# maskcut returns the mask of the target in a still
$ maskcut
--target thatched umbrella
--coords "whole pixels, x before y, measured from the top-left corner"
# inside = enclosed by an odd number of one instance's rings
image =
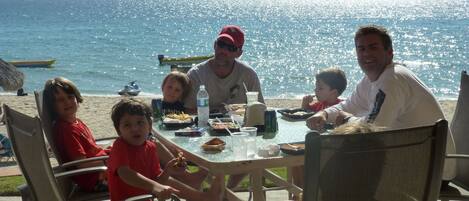
[[[17,90],[23,86],[24,78],[24,74],[16,69],[17,68],[13,65],[0,59],[0,86],[6,91],[13,91]]]

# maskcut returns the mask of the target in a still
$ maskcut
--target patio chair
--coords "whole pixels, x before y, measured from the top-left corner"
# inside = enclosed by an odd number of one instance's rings
[[[57,200],[108,200],[108,193],[76,193],[71,197],[65,197],[68,193],[67,189],[60,185],[62,179],[66,179],[71,176],[79,175],[94,172],[108,170],[105,166],[85,168],[69,171],[59,171],[62,169],[52,169],[47,152],[43,135],[41,123],[38,117],[31,117],[14,110],[4,104],[4,110],[6,117],[7,130],[11,139],[13,150],[22,173],[26,180],[29,190],[30,195],[32,200],[48,200],[52,201]]]
[[[456,154],[448,154],[447,157],[450,158],[455,158],[457,161],[457,169],[456,176],[451,182],[458,187],[464,189],[467,193],[469,190],[469,124],[469,76],[466,71],[462,71],[461,76],[460,90],[453,118],[451,124],[450,128],[452,132],[456,146]],[[455,189],[451,189],[440,192],[440,200],[469,200],[469,194],[464,194]]]
[[[305,162],[305,187],[303,193],[304,201],[312,201],[373,200],[399,201],[412,200],[424,201],[437,199],[441,181],[446,143],[447,129],[447,120],[440,120],[435,125],[404,129],[361,134],[341,135],[321,135],[315,131],[307,134],[306,139]]]

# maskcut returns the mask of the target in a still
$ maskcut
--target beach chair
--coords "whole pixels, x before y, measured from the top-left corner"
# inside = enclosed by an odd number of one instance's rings
[[[93,167],[80,169],[64,172],[62,168],[52,169],[46,149],[41,123],[38,117],[31,117],[14,110],[4,104],[4,110],[6,117],[7,130],[12,142],[12,147],[23,175],[27,183],[31,200],[48,200],[52,201],[59,200],[108,200],[108,193],[76,193],[71,197],[66,197],[68,190],[61,185],[61,181],[72,176],[94,172],[107,170],[106,166]]]
[[[466,194],[463,193],[456,189],[451,189],[445,190],[440,193],[440,200],[469,200],[469,194],[466,193],[469,192],[469,76],[466,71],[462,71],[461,75],[460,90],[455,110],[452,121],[450,126],[454,139],[456,147],[456,154],[448,154],[447,157],[450,158],[455,158],[457,161],[457,169],[456,176],[451,182],[459,188],[465,189]]]
[[[360,134],[338,135],[321,135],[315,131],[307,134],[306,139],[305,162],[305,187],[303,193],[303,201],[319,201],[368,200],[404,201],[408,200],[424,201],[437,200],[439,192],[442,174],[448,125],[446,120],[440,120],[435,125],[404,129]]]

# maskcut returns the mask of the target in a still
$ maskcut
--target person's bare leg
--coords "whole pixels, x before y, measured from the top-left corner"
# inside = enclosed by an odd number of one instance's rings
[[[293,183],[294,184],[299,187],[303,189],[304,187],[304,166],[302,165],[300,166],[292,167],[291,169],[292,173]],[[293,200],[297,201],[298,200],[302,199],[301,196],[295,195],[293,195]]]
[[[300,166],[292,167],[292,171],[293,183],[294,184],[299,187],[303,189],[304,187],[304,166],[302,165]]]
[[[165,184],[177,189],[181,192],[177,194],[180,197],[189,201],[220,201],[222,197],[222,188],[224,180],[223,175],[217,175],[212,181],[210,189],[206,192],[202,192],[195,189],[177,180],[170,178]]]
[[[235,175],[230,175],[228,179],[227,186],[227,188],[232,189],[238,186],[239,184],[244,178],[247,174],[233,174]]]

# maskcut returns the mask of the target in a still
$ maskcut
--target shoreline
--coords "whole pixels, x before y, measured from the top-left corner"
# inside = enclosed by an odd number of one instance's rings
[[[95,95],[83,94],[84,101],[80,105],[77,116],[91,129],[95,138],[99,138],[117,136],[110,117],[111,115],[111,109],[113,105],[119,101],[122,97],[118,95],[113,96],[101,95]],[[4,103],[21,112],[31,116],[38,116],[37,112],[36,105],[33,93],[29,93],[28,96],[16,96],[16,94],[9,95],[4,93],[0,93],[0,104]],[[293,108],[301,106],[301,99],[297,98],[266,98],[265,100],[267,107],[280,108]],[[455,99],[448,99],[444,100],[439,100],[440,104],[447,119],[450,123],[454,112],[457,100]],[[147,96],[136,96],[135,98],[143,100],[150,105],[152,99],[160,96]],[[6,126],[0,126],[0,133],[6,133]]]

